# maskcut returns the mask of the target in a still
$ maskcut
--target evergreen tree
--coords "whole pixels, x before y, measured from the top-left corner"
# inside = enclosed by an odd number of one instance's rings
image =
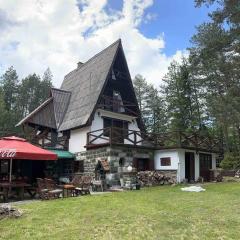
[[[43,80],[37,75],[35,74],[31,74],[22,80],[21,84],[19,88],[18,104],[18,108],[20,111],[22,115],[21,117],[23,117],[30,113],[44,101],[48,98],[50,90],[50,87],[52,87],[51,79],[51,75],[48,75],[44,74]]]
[[[162,86],[162,94],[164,95],[165,101],[167,106],[168,118],[170,122],[170,126],[169,126],[171,130],[179,130],[184,131],[188,129],[199,129],[202,124],[202,120],[199,104],[199,100],[196,87],[191,76],[190,68],[186,59],[183,59],[183,63],[181,65],[174,61],[171,64],[166,75],[163,80],[165,82]]]
[[[16,105],[17,92],[18,88],[18,77],[15,69],[12,66],[1,76],[0,81],[0,85],[2,86],[3,96],[5,104],[6,109],[9,111],[14,109]]]
[[[159,92],[153,85],[147,83],[146,79],[144,78],[140,75],[136,75],[135,79],[133,81],[134,87],[139,106],[145,126],[147,131],[153,133],[162,132],[166,131],[166,122],[167,122],[165,109],[165,105],[163,99],[160,97]]]
[[[5,124],[6,124],[5,120],[7,115],[7,112],[5,106],[4,98],[2,89],[0,87],[0,127],[1,125],[0,131],[6,128]]]

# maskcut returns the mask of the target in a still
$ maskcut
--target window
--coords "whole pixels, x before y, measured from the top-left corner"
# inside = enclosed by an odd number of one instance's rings
[[[84,161],[80,160],[82,161],[74,161],[74,170],[75,174],[77,172],[84,172]]]
[[[108,118],[103,118],[103,124],[104,130],[102,131],[104,131],[103,135],[109,137],[110,135],[110,129],[109,129],[112,125],[112,120]]]
[[[125,110],[123,106],[123,102],[122,99],[120,92],[114,90],[113,93],[113,111],[116,112],[125,112]]]
[[[160,158],[161,167],[162,166],[171,166],[171,158],[170,157],[166,157],[164,158]]]

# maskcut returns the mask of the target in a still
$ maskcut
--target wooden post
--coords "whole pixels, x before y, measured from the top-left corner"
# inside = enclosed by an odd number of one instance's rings
[[[10,184],[12,181],[12,157],[10,160],[10,166],[9,179]]]
[[[110,141],[110,145],[112,145],[112,140],[113,134],[112,127],[110,127],[110,139],[109,139]]]
[[[134,131],[134,145],[136,145],[137,140],[136,137],[137,139],[136,132],[137,131]]]
[[[87,136],[87,147],[89,144],[90,138],[89,134],[90,134],[88,131]]]

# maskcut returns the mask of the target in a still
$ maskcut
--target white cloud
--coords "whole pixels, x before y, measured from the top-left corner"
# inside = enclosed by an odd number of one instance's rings
[[[159,33],[159,36],[155,38],[148,38],[139,31],[139,25],[145,21],[151,21],[150,15],[145,15],[145,10],[154,3],[152,0],[124,0],[122,11],[113,10],[109,11],[106,10],[107,0],[50,0],[21,0],[21,2],[12,0],[0,0],[0,18],[1,22],[0,27],[0,70],[5,71],[9,66],[13,65],[17,71],[20,77],[25,77],[27,74],[35,72],[41,75],[49,65],[53,73],[54,77],[54,85],[58,87],[60,86],[64,76],[70,71],[75,68],[78,61],[85,61],[93,55],[121,37],[132,77],[139,73],[143,75],[150,82],[159,85],[163,76],[166,72],[170,62],[174,59],[179,60],[181,57],[181,51],[177,51],[175,55],[168,57],[163,53],[164,47],[163,33]],[[77,4],[81,4],[79,8]]]

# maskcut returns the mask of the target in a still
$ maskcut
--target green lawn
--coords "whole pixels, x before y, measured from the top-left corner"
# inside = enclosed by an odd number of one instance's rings
[[[32,240],[37,239],[53,240],[54,239],[124,239],[175,239],[240,239],[240,183],[205,184],[206,192],[197,193],[181,192],[179,186],[172,187],[170,186],[147,188],[139,191],[133,191],[94,196],[87,196],[49,201],[36,202],[20,206],[24,211],[24,216],[19,219],[10,219],[0,221],[0,239]]]

